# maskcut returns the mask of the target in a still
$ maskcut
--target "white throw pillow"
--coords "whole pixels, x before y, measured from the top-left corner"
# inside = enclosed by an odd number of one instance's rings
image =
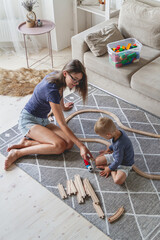
[[[160,49],[160,7],[154,7],[143,3],[136,0],[128,0],[123,3],[123,4],[120,10],[119,18],[118,27],[122,34],[125,38],[134,38],[138,40],[143,44],[156,49]]]
[[[124,39],[122,35],[116,26],[117,25],[111,24],[96,32],[91,33],[86,36],[85,40],[87,44],[91,51],[96,57],[104,55],[106,52],[107,54],[107,45],[108,43]]]

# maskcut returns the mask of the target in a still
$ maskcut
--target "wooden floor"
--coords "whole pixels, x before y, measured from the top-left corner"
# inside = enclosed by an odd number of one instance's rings
[[[0,232],[0,240],[34,240],[38,239],[53,240],[81,240],[85,239],[100,240],[110,239],[98,229],[62,201],[33,179],[19,168],[14,165],[7,171],[3,171],[4,156],[0,155]],[[4,96],[0,96],[0,110],[1,114],[0,119],[0,134],[17,123],[19,114],[25,104],[30,96],[20,98]],[[18,57],[10,55],[0,55],[0,68],[13,69],[22,67],[26,67],[26,64],[24,56]],[[62,67],[71,57],[71,53],[70,49],[66,49],[57,53],[55,52],[53,56],[54,60],[54,65],[57,68]],[[50,68],[49,61],[47,61],[35,68],[39,69]],[[39,54],[41,55],[45,54],[46,50],[45,49]],[[34,56],[34,60],[40,56]]]

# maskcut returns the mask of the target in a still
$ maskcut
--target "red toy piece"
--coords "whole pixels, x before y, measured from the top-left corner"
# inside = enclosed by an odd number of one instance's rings
[[[84,161],[86,167],[89,171],[90,172],[94,171],[93,170],[93,169],[90,164],[88,160],[90,159],[88,157],[87,160],[85,158]]]

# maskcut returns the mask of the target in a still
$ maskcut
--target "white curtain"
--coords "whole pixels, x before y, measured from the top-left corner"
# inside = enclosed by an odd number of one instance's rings
[[[9,46],[13,45],[13,51],[18,55],[23,53],[24,55],[24,48],[23,35],[19,32],[18,31],[18,25],[20,24],[26,20],[26,14],[27,12],[22,5],[22,0],[0,0],[0,49],[7,52],[10,49]],[[29,45],[28,51],[33,52],[38,52],[38,51],[41,47],[41,45],[38,40],[35,36],[28,36],[26,39],[27,43],[27,47]],[[41,7],[40,5],[36,8],[32,10],[36,12],[37,9]]]

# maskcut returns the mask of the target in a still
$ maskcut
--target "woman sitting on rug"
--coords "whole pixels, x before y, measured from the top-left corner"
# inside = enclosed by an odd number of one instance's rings
[[[20,115],[19,122],[19,128],[24,137],[20,143],[12,146],[8,148],[9,155],[6,159],[5,164],[5,170],[7,170],[13,162],[14,162],[19,158],[26,155],[33,154],[60,154],[67,150],[72,148],[75,142],[80,151],[82,158],[86,159],[87,155],[92,156],[90,152],[86,147],[74,134],[67,125],[62,110],[67,110],[72,109],[73,103],[68,103],[64,104],[63,99],[63,91],[67,86],[71,89],[75,88],[80,94],[82,97],[84,103],[87,96],[88,91],[87,84],[87,78],[86,73],[84,67],[79,60],[73,60],[65,65],[62,71],[57,71],[50,74],[45,77],[35,88],[33,94],[28,102],[25,106]],[[49,122],[47,116],[51,109],[54,115],[54,116],[60,127],[59,127],[54,124]]]

